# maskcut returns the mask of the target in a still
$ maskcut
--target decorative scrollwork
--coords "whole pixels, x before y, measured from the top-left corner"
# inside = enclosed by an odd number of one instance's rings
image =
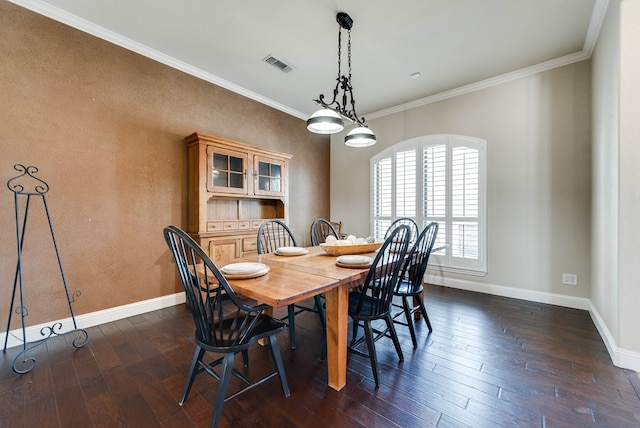
[[[68,333],[76,332],[79,334],[73,339],[72,343],[75,348],[80,348],[84,346],[87,342],[88,340],[88,333],[86,330],[82,329],[77,329],[70,332]]]
[[[78,290],[74,292],[73,292],[69,301],[71,302],[69,303],[74,303],[76,297],[80,297],[82,294],[83,293],[79,290]]]
[[[25,166],[21,164],[15,164],[13,169],[22,173],[10,179],[7,183],[8,188],[13,192],[17,194],[32,195],[44,195],[49,191],[49,187],[47,183],[33,175],[38,172],[38,168],[34,166]]]
[[[58,335],[61,333],[59,333],[62,329],[62,324],[61,322],[57,322],[52,325],[52,326],[48,327],[48,326],[44,327],[40,330],[40,334],[46,338],[44,339],[47,339],[54,335]],[[55,330],[57,329],[58,331]]]
[[[57,322],[50,326],[43,327],[39,333],[44,337],[36,342],[32,342],[28,346],[15,356],[12,366],[15,373],[22,374],[27,373],[33,369],[36,363],[36,359],[32,357],[24,357],[27,352],[41,345],[54,336],[61,336],[76,333],[76,337],[72,341],[73,346],[76,348],[82,348],[88,341],[88,332],[84,329],[77,329],[62,333],[62,323]]]
[[[358,117],[355,108],[355,101],[353,95],[353,89],[349,79],[345,76],[341,76],[337,79],[337,83],[333,93],[333,98],[331,102],[326,102],[324,94],[320,94],[318,99],[314,100],[313,101],[325,108],[333,110],[348,120],[361,126],[365,126],[365,117]],[[338,96],[340,92],[339,88],[342,88],[342,103],[340,103],[340,99]],[[348,109],[348,104],[351,104],[351,110]]]
[[[28,316],[29,315],[29,311],[27,307],[24,305],[20,305],[15,308],[15,313],[23,317],[23,318]]]
[[[28,372],[32,370],[36,363],[35,358],[31,357],[23,359],[19,361],[25,353],[31,349],[31,348],[22,351],[16,356],[13,362],[12,367],[14,371],[19,374],[23,374]],[[19,368],[17,364],[22,364],[23,368]]]

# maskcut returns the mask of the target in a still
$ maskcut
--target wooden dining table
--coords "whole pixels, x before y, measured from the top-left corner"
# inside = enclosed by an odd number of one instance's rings
[[[276,308],[284,307],[324,292],[326,300],[326,329],[327,351],[328,385],[335,390],[340,390],[346,385],[347,359],[348,294],[350,288],[355,287],[362,283],[368,272],[369,268],[348,268],[335,265],[337,256],[326,254],[320,246],[307,248],[308,254],[293,256],[284,256],[273,253],[260,255],[244,255],[242,261],[259,262],[269,266],[270,270],[266,275],[251,279],[230,279],[229,283],[237,293]],[[376,252],[361,254],[374,258]]]

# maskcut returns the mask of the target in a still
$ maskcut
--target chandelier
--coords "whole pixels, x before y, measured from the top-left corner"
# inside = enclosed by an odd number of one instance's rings
[[[365,117],[358,117],[355,107],[355,101],[353,95],[353,87],[351,81],[351,29],[354,21],[347,13],[339,12],[335,20],[339,23],[338,44],[338,73],[337,82],[333,92],[333,98],[331,102],[326,102],[324,94],[320,94],[318,98],[312,101],[323,107],[307,119],[307,129],[312,132],[322,134],[332,134],[340,132],[344,129],[344,119],[348,120],[357,126],[345,136],[345,145],[353,147],[367,147],[376,143],[376,136],[365,124]],[[348,76],[341,75],[341,63],[342,29],[347,30],[348,38]]]

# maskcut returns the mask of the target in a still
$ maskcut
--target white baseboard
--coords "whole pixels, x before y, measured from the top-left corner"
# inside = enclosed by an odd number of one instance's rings
[[[614,365],[635,371],[640,373],[640,353],[624,349],[617,346],[613,337],[606,324],[595,307],[591,303],[589,311],[592,319],[599,333],[603,340]]]
[[[519,299],[541,303],[549,304],[578,309],[589,310],[591,302],[586,298],[576,297],[544,292],[533,290],[527,290],[504,286],[457,279],[445,278],[439,275],[427,275],[426,282],[432,284],[471,291]]]
[[[640,353],[620,348],[616,344],[614,339],[603,320],[592,303],[590,299],[563,295],[532,290],[527,290],[510,287],[442,277],[441,275],[429,275],[425,278],[427,283],[441,286],[513,298],[589,311],[592,319],[602,339],[615,366],[640,372]]]
[[[185,296],[183,292],[170,295],[164,296],[143,301],[76,316],[76,326],[83,329],[156,310],[177,305],[185,302]],[[24,329],[28,344],[42,339],[47,336],[53,325],[60,323],[62,328],[56,328],[55,331],[63,334],[74,329],[71,317],[34,326],[29,326]],[[23,345],[23,338],[22,329],[20,328],[8,332],[0,333],[0,339],[3,346],[7,335],[9,336],[7,342],[7,348]]]

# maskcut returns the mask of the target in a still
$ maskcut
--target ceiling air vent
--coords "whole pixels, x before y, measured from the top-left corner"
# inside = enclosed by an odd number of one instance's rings
[[[278,59],[271,55],[269,55],[262,60],[269,64],[270,64],[283,72],[287,73],[293,70],[293,67],[290,66],[284,62]]]

